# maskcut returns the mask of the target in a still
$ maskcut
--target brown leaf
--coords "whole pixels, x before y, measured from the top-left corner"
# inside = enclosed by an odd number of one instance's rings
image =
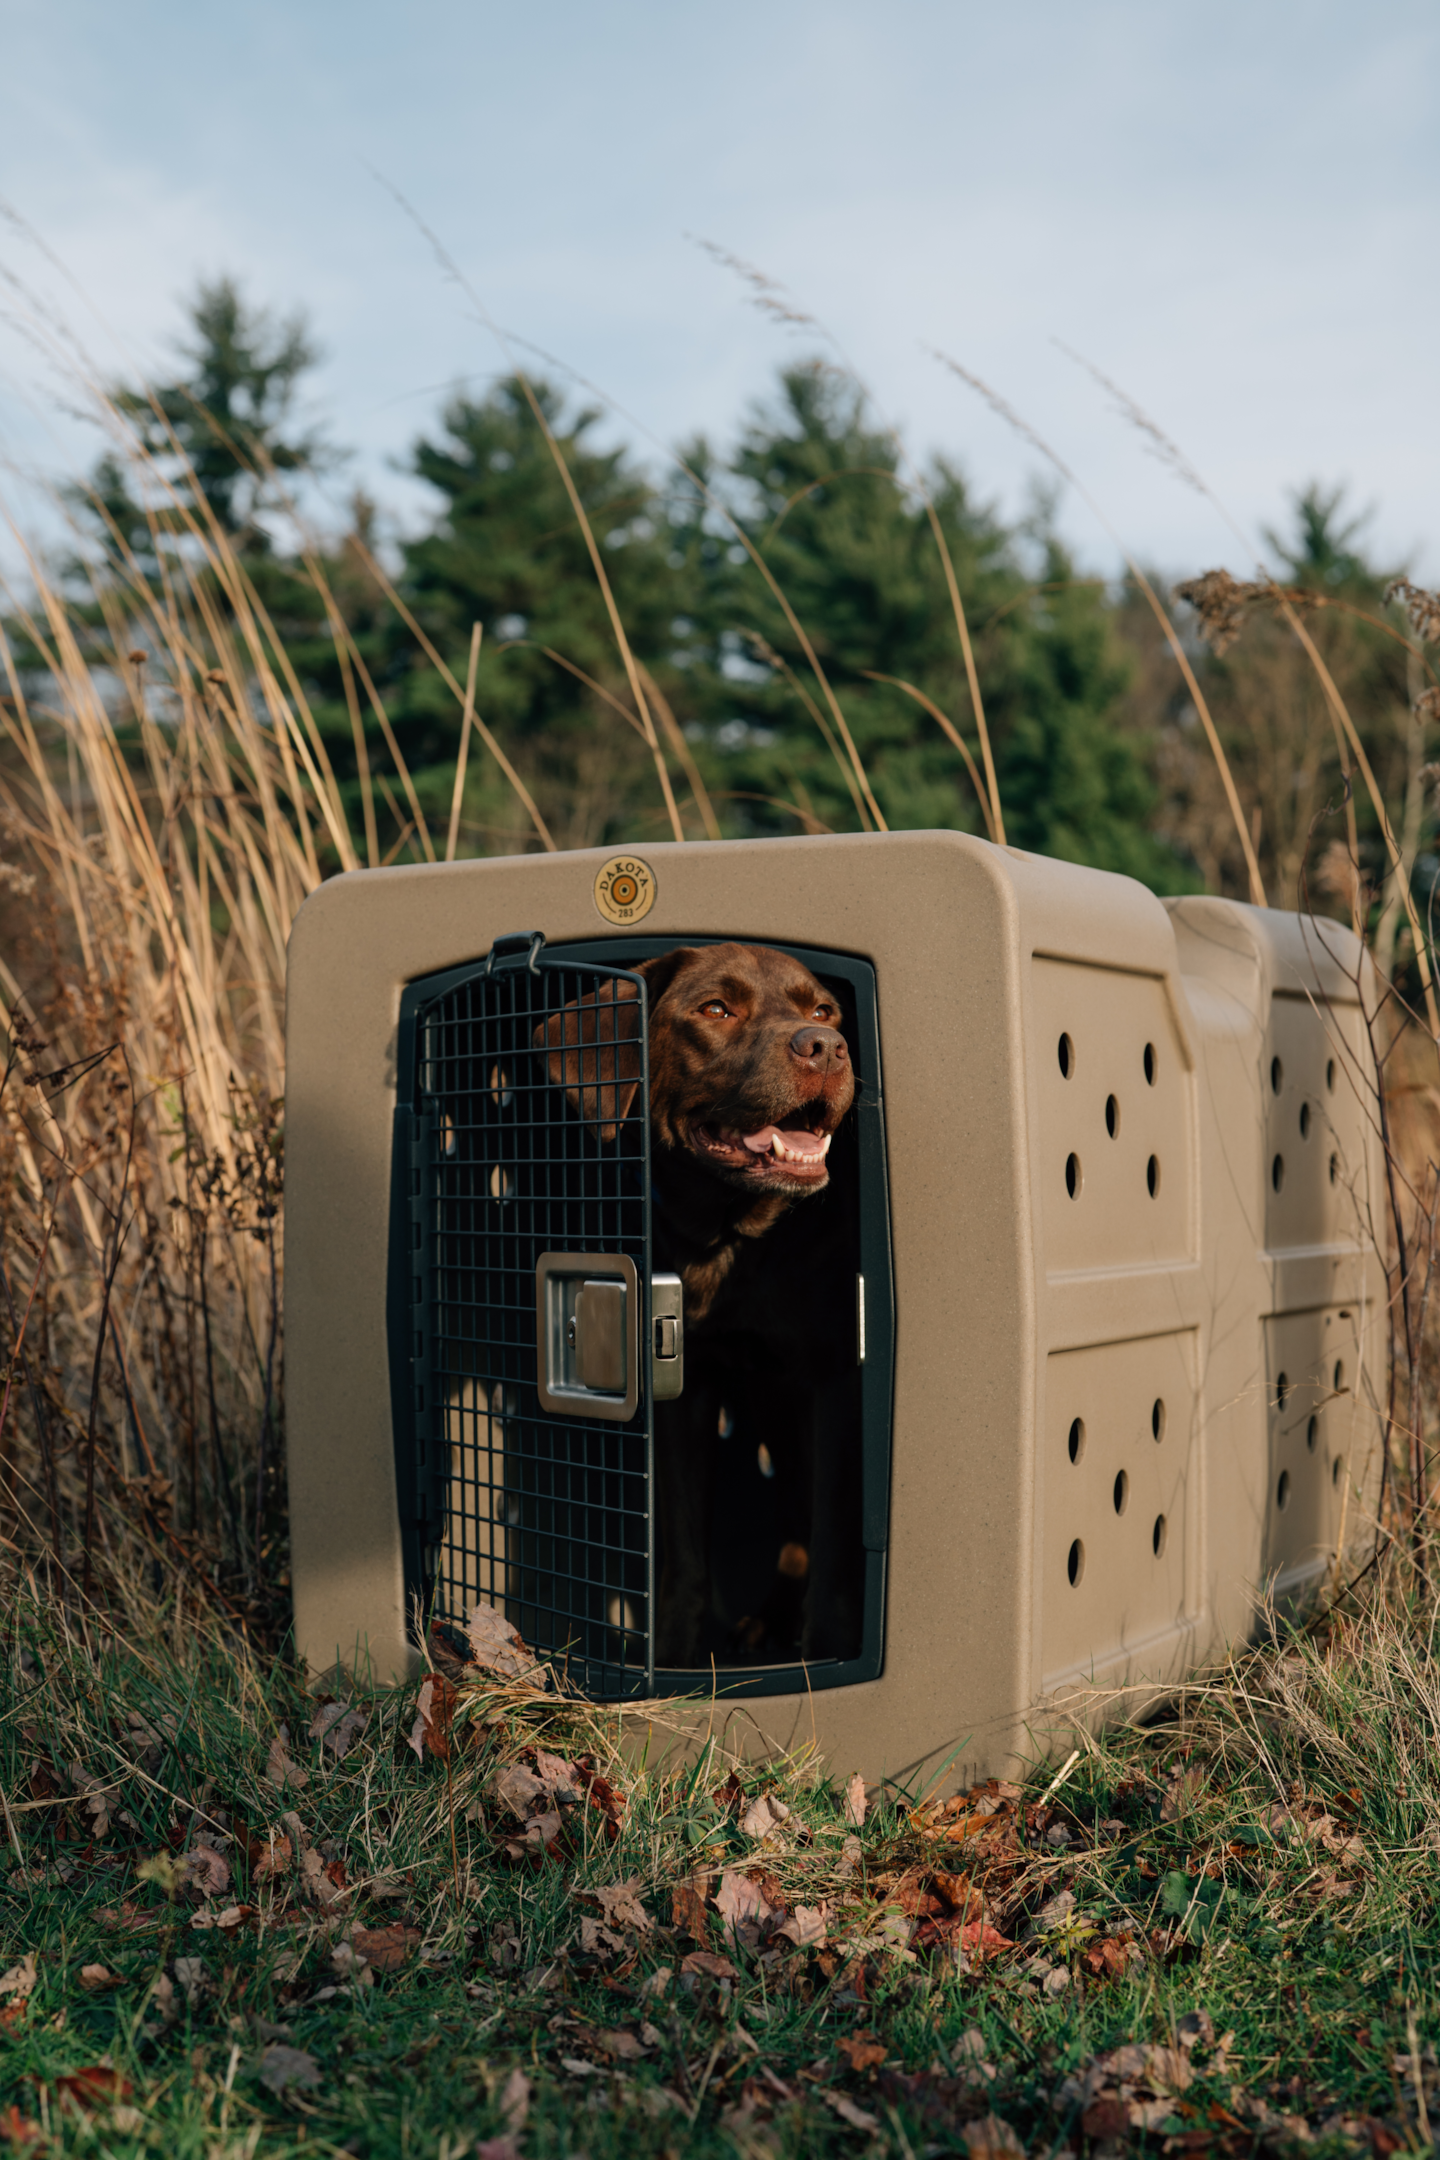
[[[319,2067],[314,2057],[302,2050],[276,2043],[266,2049],[259,2067],[259,2078],[272,2092],[281,2093],[287,2086],[314,2087],[319,2085],[321,2076]]]
[[[599,1905],[604,1919],[612,1928],[631,1928],[642,1936],[650,1931],[652,1923],[639,1898],[644,1885],[639,1877],[630,1877],[617,1884],[595,1886],[578,1891],[580,1896]]]
[[[509,2073],[499,2098],[500,2111],[511,2136],[517,2138],[527,2119],[531,2100],[531,2083],[524,2071],[516,2065]]]
[[[735,1870],[725,1870],[714,1898],[715,1907],[731,1940],[744,1942],[750,1948],[757,1947],[762,1931],[771,1923],[784,1916],[785,1907],[770,1902],[759,1884]]]
[[[773,1794],[762,1794],[752,1803],[741,1818],[740,1828],[745,1835],[758,1840],[763,1840],[775,1835],[790,1818],[791,1810]]]
[[[34,2142],[43,2136],[41,2125],[23,2116],[16,2104],[12,2103],[0,2113],[0,2137],[4,2137],[12,2146],[18,2147]]]
[[[132,2092],[132,2085],[109,2064],[96,2064],[58,2078],[56,2084],[57,2097],[89,2111],[108,2102],[128,2100]]]
[[[13,1994],[23,1999],[28,1997],[34,1990],[37,1980],[36,1958],[34,1953],[27,1953],[19,1963],[0,1975],[0,1996]]]
[[[816,2088],[816,2095],[849,2125],[854,2128],[870,2132],[876,2131],[880,2128],[879,2120],[875,2115],[860,2107],[846,2096],[825,2088]]]
[[[521,1763],[513,1763],[502,1768],[491,1782],[490,1793],[495,1801],[523,1821],[536,1803],[546,1798],[546,1787],[543,1780]]]
[[[352,1706],[324,1735],[323,1747],[338,1761],[343,1760],[358,1741],[369,1722],[369,1713]]]
[[[680,1969],[682,1974],[693,1974],[721,1980],[734,1980],[740,1977],[738,1969],[728,1958],[721,1954],[703,1950],[689,1952],[682,1961]]]
[[[288,1786],[297,1791],[305,1790],[309,1782],[309,1774],[292,1760],[289,1751],[289,1737],[288,1726],[282,1723],[269,1749],[264,1778],[281,1790]]]
[[[182,1858],[182,1883],[184,1888],[195,1891],[206,1898],[223,1894],[230,1887],[230,1869],[224,1857],[211,1846],[199,1841]]]
[[[714,1877],[707,1874],[695,1874],[676,1884],[672,1892],[672,1927],[702,1944],[707,1938],[706,1903],[714,1883]]]
[[[290,1865],[292,1857],[292,1845],[289,1837],[271,1832],[261,1846],[258,1856],[254,1861],[252,1870],[253,1878],[257,1884],[272,1880],[284,1873]]]
[[[1024,2156],[1024,2146],[1014,2130],[998,2116],[991,2114],[967,2126],[964,2132],[968,2160],[1010,2160],[1010,2156]]]
[[[353,1929],[351,1938],[356,1950],[376,1971],[386,1972],[399,1970],[421,1941],[421,1930],[400,1922],[372,1929],[358,1926]]]
[[[1169,1775],[1161,1805],[1161,1820],[1165,1822],[1176,1820],[1194,1805],[1206,1782],[1205,1770],[1200,1766],[1188,1767],[1178,1763]]]
[[[442,1761],[447,1761],[450,1755],[452,1718],[458,1695],[455,1685],[441,1673],[432,1671],[424,1678],[417,1699],[417,1715],[408,1741],[422,1762],[426,1753]]]
[[[866,1817],[866,1791],[863,1777],[858,1772],[851,1777],[846,1787],[844,1805],[844,1820],[853,1830],[862,1827]]]
[[[585,1915],[580,1920],[579,1938],[582,1954],[588,1957],[607,1959],[624,1955],[631,1947],[627,1938],[600,1921]]]
[[[101,1992],[118,1984],[117,1976],[101,1963],[83,1965],[80,1974],[80,1985],[88,1992]]]
[[[816,1908],[797,1906],[791,1915],[776,1931],[776,1936],[788,1939],[799,1948],[821,1948],[826,1944],[829,1904],[823,1900]]]
[[[545,1685],[545,1676],[533,1652],[529,1650],[512,1624],[488,1602],[479,1601],[466,1620],[465,1629],[473,1663],[483,1671],[503,1679],[531,1681],[534,1685]]]
[[[636,2035],[622,2029],[609,2030],[597,2030],[593,2035],[593,2043],[602,2052],[616,2060],[629,2061],[642,2060],[647,2052],[645,2045]]]
[[[884,2061],[887,2051],[884,2044],[867,2032],[838,2037],[837,2044],[852,2072],[858,2074],[881,2065]]]

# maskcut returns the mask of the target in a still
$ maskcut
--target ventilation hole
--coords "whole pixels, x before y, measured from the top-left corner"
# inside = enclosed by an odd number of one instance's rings
[[[1084,1421],[1077,1417],[1071,1423],[1068,1436],[1068,1452],[1070,1461],[1077,1464],[1084,1454],[1086,1436]]]
[[[717,1426],[718,1434],[721,1439],[728,1439],[734,1431],[734,1417],[725,1406],[719,1408]]]
[[[501,1166],[492,1167],[489,1182],[489,1190],[492,1198],[498,1201],[503,1201],[509,1198],[513,1189],[513,1180],[509,1171]]]
[[[1107,1097],[1105,1108],[1105,1120],[1107,1132],[1112,1139],[1118,1135],[1120,1118],[1118,1102],[1113,1094]]]
[[[1276,1387],[1276,1408],[1283,1409],[1289,1391],[1288,1375],[1283,1371],[1277,1376]]]
[[[1156,1558],[1162,1557],[1166,1549],[1168,1526],[1166,1517],[1162,1514],[1156,1517],[1152,1531],[1152,1549]]]
[[[1331,1154],[1328,1167],[1329,1181],[1333,1186],[1337,1182],[1339,1162],[1337,1154]]]
[[[1072,1542],[1067,1559],[1067,1574],[1071,1586],[1077,1586],[1083,1577],[1085,1557],[1083,1542],[1077,1538]]]
[[[1277,1484],[1276,1495],[1277,1508],[1282,1511],[1287,1507],[1290,1494],[1290,1476],[1288,1470],[1282,1470]]]
[[[769,1480],[775,1476],[775,1469],[773,1460],[766,1444],[761,1442],[757,1449],[757,1464],[762,1478]]]
[[[1306,1438],[1307,1450],[1313,1454],[1316,1448],[1318,1433],[1318,1416],[1312,1416],[1308,1422]]]
[[[1336,1360],[1333,1370],[1333,1386],[1336,1393],[1343,1391],[1345,1380],[1345,1368],[1342,1360]]]
[[[1114,1510],[1117,1516],[1123,1515],[1127,1506],[1129,1482],[1127,1473],[1123,1469],[1116,1475],[1112,1494]]]
[[[1163,1399],[1157,1398],[1152,1405],[1151,1418],[1152,1435],[1157,1443],[1163,1439],[1166,1425],[1166,1407]]]
[[[1081,1166],[1078,1155],[1071,1153],[1067,1159],[1065,1169],[1065,1181],[1068,1194],[1072,1199],[1078,1197],[1082,1186],[1083,1178]]]
[[[1062,1077],[1068,1080],[1073,1075],[1075,1068],[1075,1055],[1073,1043],[1067,1032],[1061,1034],[1058,1045],[1058,1057],[1059,1067]]]
[[[1327,1091],[1334,1092],[1336,1070],[1334,1058],[1327,1060],[1326,1071],[1326,1083]]]
[[[1153,1198],[1157,1195],[1160,1185],[1160,1166],[1157,1156],[1152,1155],[1148,1158],[1146,1173],[1146,1181],[1149,1194]]]
[[[1157,1067],[1156,1053],[1153,1045],[1147,1042],[1144,1048],[1143,1059],[1144,1076],[1147,1084],[1152,1086],[1155,1084]]]
[[[1271,1181],[1273,1190],[1278,1194],[1283,1187],[1285,1173],[1283,1155],[1277,1154],[1273,1160],[1271,1170]]]
[[[1332,1486],[1338,1488],[1341,1475],[1341,1459],[1337,1456],[1332,1462]]]
[[[447,1158],[454,1158],[458,1151],[458,1137],[454,1118],[448,1113],[442,1111],[439,1122],[440,1151]]]
[[[1283,1083],[1283,1065],[1280,1057],[1276,1056],[1271,1060],[1270,1076],[1272,1091],[1278,1096],[1281,1091]]]
[[[508,1107],[513,1097],[513,1088],[510,1073],[498,1063],[492,1066],[489,1077],[489,1090],[494,1101],[502,1109]]]
[[[1299,1118],[1299,1128],[1302,1139],[1307,1139],[1310,1127],[1310,1108],[1308,1102],[1304,1102],[1301,1107]]]

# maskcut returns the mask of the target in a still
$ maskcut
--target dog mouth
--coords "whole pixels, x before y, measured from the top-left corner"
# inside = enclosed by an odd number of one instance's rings
[[[769,1121],[752,1132],[706,1123],[691,1125],[689,1137],[696,1154],[716,1166],[758,1180],[780,1177],[818,1183],[828,1175],[826,1162],[833,1135],[818,1125],[808,1125],[798,1122],[781,1125]]]

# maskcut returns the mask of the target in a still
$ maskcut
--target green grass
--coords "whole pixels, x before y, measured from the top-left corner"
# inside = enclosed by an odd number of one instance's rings
[[[246,2154],[464,2155],[507,2134],[507,2079],[518,2068],[531,2091],[515,2150],[533,2156],[958,2152],[1007,2149],[1261,2152],[1429,2150],[1407,2061],[1440,2032],[1440,1765],[1435,1724],[1440,1681],[1425,1639],[1381,1609],[1254,1653],[1178,1701],[1171,1722],[1086,1743],[1056,1799],[1038,1806],[1056,1766],[1036,1766],[1019,1804],[975,1794],[959,1809],[872,1793],[856,1851],[837,1779],[803,1756],[732,1779],[716,1752],[684,1768],[625,1765],[613,1720],[514,1688],[461,1688],[449,1764],[411,1750],[415,1689],[372,1694],[366,1731],[341,1761],[306,1735],[314,1707],[285,1663],[263,1664],[231,1639],[170,1620],[141,1643],[82,1636],[32,1599],[13,1606],[0,1703],[0,1780],[10,1808],[0,1880],[0,1969],[34,1955],[36,1985],[0,1997],[0,2142],[40,2129],[25,2149],[219,2160]],[[755,1871],[772,1906],[829,1906],[825,1946],[736,1945],[713,1910],[694,1923],[738,1970],[734,1981],[681,1971],[696,1943],[672,1927],[676,1884],[727,1869]],[[494,1796],[495,1773],[538,1743],[568,1761],[586,1757],[624,1800],[617,1832],[594,1799],[566,1808],[559,1856],[506,1857],[524,1830]],[[201,1894],[174,1884],[185,1851],[208,1834],[233,1875],[208,1905],[254,1907],[236,1927],[195,1927]],[[637,1878],[650,1928],[616,1915],[609,1957],[582,1955],[583,1891]],[[965,1971],[953,1940],[982,1893],[998,1932],[1020,1943]],[[354,1927],[411,1929],[399,1969],[355,1973]],[[1166,2075],[1128,2095],[1095,2059],[1130,2042],[1176,2051],[1127,2063]],[[257,1883],[256,1862],[292,1812],[317,1855],[306,1878],[292,1822],[290,1868]],[[767,1789],[793,1811],[769,1847],[743,1832],[738,1818]],[[280,1793],[263,1775],[282,1718],[307,1785]],[[262,2075],[276,2046],[310,2057],[314,2081],[275,2092]],[[130,2091],[64,2099],[62,2079],[106,2065]],[[104,1824],[75,1789],[71,1764],[103,1786]],[[1033,1933],[1040,1909],[1065,1894],[1048,1935]]]

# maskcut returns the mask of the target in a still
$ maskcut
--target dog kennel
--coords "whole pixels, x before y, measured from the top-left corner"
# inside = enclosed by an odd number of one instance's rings
[[[1130,881],[943,832],[661,846],[623,857],[578,853],[352,873],[319,888],[292,931],[288,1009],[286,1306],[293,1571],[299,1644],[314,1670],[360,1663],[382,1676],[414,1669],[416,1609],[446,1619],[485,1597],[598,1700],[696,1693],[743,1700],[746,1730],[781,1744],[805,1733],[871,1777],[951,1759],[950,1777],[995,1771],[1055,1714],[1119,1688],[1157,1686],[1253,1630],[1259,1597],[1302,1598],[1365,1536],[1378,1492],[1385,1298],[1373,1217],[1381,1180],[1367,1092],[1363,954],[1340,927],[1209,899],[1164,904]],[[602,1069],[612,1140],[602,1147],[547,1073],[541,1047],[582,1001],[628,985],[644,1010],[643,963],[676,947],[729,940],[781,948],[835,990],[860,1084],[843,1143],[852,1150],[853,1348],[860,1492],[849,1536],[862,1616],[854,1642],[832,1658],[711,1657],[700,1670],[664,1668],[654,1657],[656,1416],[684,1383],[684,1302],[654,1264],[643,1025],[634,1100]],[[728,1524],[765,1525],[766,1489],[739,1431],[715,1499],[717,1550],[739,1550]],[[723,1587],[732,1618],[751,1594],[739,1578]]]

